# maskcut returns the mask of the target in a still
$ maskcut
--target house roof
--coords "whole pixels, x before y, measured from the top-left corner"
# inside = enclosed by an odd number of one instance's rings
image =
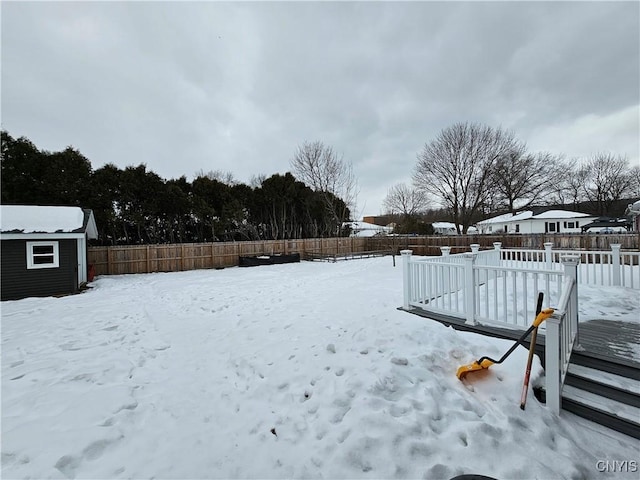
[[[454,223],[448,222],[433,222],[432,225],[435,228],[444,228],[444,229],[448,228],[455,229],[456,227]]]
[[[547,210],[540,213],[536,214],[531,210],[528,210],[520,212],[514,215],[510,213],[500,215],[477,223],[477,224],[481,225],[522,221],[532,219],[563,219],[576,218],[593,217],[593,216],[585,213],[563,210]]]
[[[387,233],[391,233],[393,230],[393,228],[378,225],[360,221],[355,221],[351,222],[347,222],[343,225],[349,225],[353,231],[352,235],[360,237],[367,237],[374,236],[378,234]]]
[[[388,230],[388,227],[361,221],[354,221],[352,222],[346,222],[345,225],[349,225],[352,229],[365,230],[370,230],[383,231]]]
[[[534,216],[535,218],[542,219],[552,218],[556,219],[563,218],[575,218],[592,217],[594,216],[584,213],[571,211],[561,210],[549,210]]]
[[[477,225],[483,225],[495,223],[502,223],[510,220],[514,215],[511,213],[507,213],[505,214],[500,215],[481,221],[477,222]]]
[[[46,206],[1,205],[0,210],[0,233],[23,233],[27,234],[34,233],[87,233],[89,238],[97,238],[97,230],[92,210],[84,210],[78,207]]]

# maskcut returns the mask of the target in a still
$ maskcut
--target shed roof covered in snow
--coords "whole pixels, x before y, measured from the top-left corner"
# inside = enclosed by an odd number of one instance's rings
[[[390,233],[394,230],[390,227],[386,227],[373,224],[367,222],[359,221],[355,221],[351,222],[348,222],[343,225],[349,225],[352,231],[351,236],[366,237]]]
[[[25,234],[36,233],[50,234],[55,233],[87,233],[89,238],[97,238],[97,229],[92,211],[82,209],[78,207],[56,206],[35,206],[13,205],[1,205],[0,210],[0,233],[21,233]]]

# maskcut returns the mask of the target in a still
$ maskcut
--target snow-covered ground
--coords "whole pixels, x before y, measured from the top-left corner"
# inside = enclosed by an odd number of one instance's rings
[[[388,257],[334,263],[307,263],[162,274],[99,277],[87,293],[63,298],[26,299],[2,304],[2,478],[372,478],[408,478],[447,479],[463,473],[479,473],[500,479],[637,478],[640,442],[563,412],[559,418],[553,415],[530,394],[525,412],[518,407],[527,353],[521,346],[507,361],[462,382],[455,377],[456,368],[483,355],[500,356],[512,343],[458,331],[396,309],[402,302],[402,269]],[[615,461],[627,462],[626,474],[600,472]],[[607,295],[606,314],[616,310],[614,298]],[[536,357],[533,376],[539,377],[542,369]],[[593,289],[594,305],[603,296]]]

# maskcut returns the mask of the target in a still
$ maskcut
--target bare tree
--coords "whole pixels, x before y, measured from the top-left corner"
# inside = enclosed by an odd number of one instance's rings
[[[382,203],[389,214],[401,214],[406,217],[421,213],[428,207],[429,203],[427,194],[423,191],[415,188],[412,188],[403,183],[395,185],[389,189],[386,197]]]
[[[266,174],[260,174],[256,175],[252,175],[251,179],[250,180],[250,187],[253,188],[259,188],[266,179],[268,178]]]
[[[325,206],[334,219],[335,234],[339,233],[343,223],[349,220],[350,213],[355,207],[357,196],[357,181],[353,172],[352,164],[344,160],[342,156],[338,156],[331,146],[325,146],[321,141],[305,142],[298,147],[290,164],[295,177],[302,181],[315,191],[323,194]],[[342,201],[336,203],[336,198]]]
[[[630,194],[636,198],[640,198],[640,165],[636,165],[632,167],[630,173],[631,179]]]
[[[498,158],[492,172],[491,188],[495,190],[498,204],[508,208],[509,212],[516,213],[516,209],[525,208],[541,201],[554,190],[554,183],[562,171],[561,164],[561,159],[545,152],[536,154],[526,153],[524,144],[518,144],[515,149]]]
[[[603,215],[607,214],[615,203],[626,195],[630,194],[633,184],[632,172],[628,165],[627,159],[621,156],[608,153],[598,153],[590,158],[583,166],[582,169],[586,180],[583,185],[585,197],[594,205],[598,214]]]
[[[201,169],[195,173],[195,178],[207,178],[211,180],[215,180],[220,182],[229,186],[233,186],[239,183],[235,178],[234,175],[231,171],[211,170],[205,173],[203,169]]]
[[[461,226],[464,232],[489,196],[491,174],[497,160],[521,148],[521,143],[516,140],[513,133],[477,124],[458,123],[441,131],[436,139],[426,145],[418,155],[418,162],[414,171],[413,180],[416,187],[439,198],[444,206],[452,212],[454,222],[459,234]]]
[[[552,188],[547,200],[542,202],[548,204],[571,205],[576,209],[581,202],[585,200],[584,194],[585,170],[579,167],[577,159],[573,158],[568,160],[559,160],[558,169],[551,181]]]

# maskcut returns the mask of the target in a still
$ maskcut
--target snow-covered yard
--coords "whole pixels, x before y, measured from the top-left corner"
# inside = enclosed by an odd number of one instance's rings
[[[610,478],[598,461],[639,462],[640,442],[565,413],[556,418],[530,394],[525,412],[518,405],[527,352],[522,346],[507,360],[463,384],[455,377],[456,368],[485,354],[499,357],[512,343],[454,330],[396,309],[402,302],[402,269],[386,257],[337,263],[308,263],[162,274],[99,277],[87,293],[63,298],[26,299],[2,304],[2,478],[408,478],[447,479],[463,473],[478,473],[502,479]],[[637,478],[637,472],[612,474],[611,478]],[[535,359],[534,378],[541,374],[540,362]]]

